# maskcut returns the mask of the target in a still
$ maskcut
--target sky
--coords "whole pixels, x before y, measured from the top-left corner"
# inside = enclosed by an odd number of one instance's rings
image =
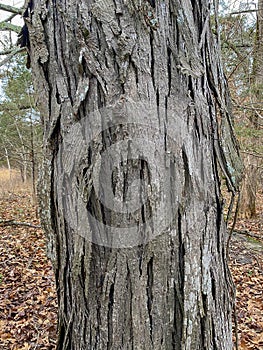
[[[23,6],[24,2],[24,0],[0,0],[1,3],[3,4],[12,6],[17,7],[19,8]],[[0,20],[3,20],[6,16],[7,14],[8,16],[8,13],[3,11],[0,11]]]

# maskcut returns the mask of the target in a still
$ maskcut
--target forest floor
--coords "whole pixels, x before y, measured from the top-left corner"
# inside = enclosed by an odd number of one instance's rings
[[[263,197],[262,193],[257,193],[257,214],[256,218],[250,219],[238,219],[235,226],[234,233],[230,241],[229,254],[229,264],[236,287],[236,319],[238,327],[239,350],[263,350]]]
[[[9,224],[5,226],[3,221],[12,220],[39,225],[34,204],[28,189],[11,191],[5,187],[3,192],[0,187],[0,350],[31,350],[35,349],[48,350],[55,349],[56,327],[56,292],[52,267],[46,256],[45,237],[41,229],[32,227]],[[230,246],[230,266],[236,286],[236,317],[238,326],[239,350],[263,350],[263,293],[262,289],[263,283],[263,218],[259,216],[253,220],[238,220],[235,231],[244,233],[234,233]],[[263,213],[263,195],[259,199],[258,213]],[[245,235],[244,231],[254,234],[255,238]]]

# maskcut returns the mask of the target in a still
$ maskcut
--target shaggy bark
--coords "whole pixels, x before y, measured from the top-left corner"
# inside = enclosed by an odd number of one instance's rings
[[[28,12],[26,22],[29,30],[31,62],[44,126],[45,163],[40,184],[42,213],[42,221],[49,238],[49,252],[56,274],[59,310],[59,324],[58,349],[141,349],[228,350],[232,348],[231,333],[231,303],[233,299],[233,289],[225,255],[225,228],[217,162],[221,165],[231,191],[235,192],[237,177],[234,169],[238,159],[228,108],[229,101],[218,53],[218,43],[214,42],[210,29],[210,3],[203,1],[174,0],[168,1],[109,0],[87,1],[66,0],[62,2],[37,0]],[[221,116],[219,130],[216,114],[219,109]],[[225,135],[225,142],[219,142],[220,134]]]

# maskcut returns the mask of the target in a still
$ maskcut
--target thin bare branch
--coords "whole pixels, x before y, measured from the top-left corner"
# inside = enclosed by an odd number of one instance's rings
[[[40,225],[36,225],[31,223],[22,222],[18,222],[14,220],[0,220],[0,226],[25,226],[35,228],[41,228],[41,226]]]
[[[262,238],[257,234],[254,234],[254,233],[248,230],[239,230],[235,229],[234,232],[234,234],[239,234],[248,236],[254,238],[258,239]]]
[[[263,112],[263,108],[251,107],[250,107],[246,105],[240,105],[234,104],[233,106],[236,108],[247,110],[251,110],[256,111]],[[262,120],[262,116],[260,115],[259,116]]]
[[[4,20],[1,22],[9,22],[17,16],[17,14],[12,14]]]
[[[18,53],[25,51],[25,48],[17,48],[13,50],[12,51],[12,52],[5,57],[6,58],[1,61],[0,62],[0,67],[4,65],[10,61],[12,57],[16,55]]]
[[[245,151],[241,151],[242,154],[247,154],[257,158],[261,158],[262,159],[263,158],[263,154],[252,152]]]
[[[236,11],[229,13],[229,15],[235,15],[239,14],[248,13],[258,12],[258,9],[248,9],[250,10]]]

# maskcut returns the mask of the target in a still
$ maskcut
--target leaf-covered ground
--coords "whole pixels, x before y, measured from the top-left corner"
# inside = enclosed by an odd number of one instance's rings
[[[16,350],[39,349],[46,350],[55,348],[56,318],[56,297],[52,267],[45,254],[45,238],[41,229],[32,228],[20,226],[11,226],[1,227],[0,223],[0,349],[5,350]],[[35,224],[39,224],[35,217],[35,211],[31,201],[31,196],[27,194],[11,194],[4,198],[0,199],[0,218],[3,220],[14,219],[17,221],[29,222]]]
[[[56,326],[56,297],[53,272],[50,262],[46,259],[45,248],[45,238],[41,229],[19,226],[4,226],[0,225],[0,350],[20,350],[35,349],[50,350],[55,348]],[[231,242],[230,257],[230,263],[237,290],[237,319],[238,323],[239,345],[239,350],[263,350],[263,294],[262,290],[263,282],[263,263],[262,250],[263,244],[254,239],[249,239],[243,235],[235,234]],[[22,192],[17,194],[6,194],[0,200],[0,220],[8,220],[12,219],[23,222],[29,222],[35,225],[39,224],[31,200],[31,196]],[[237,229],[242,230],[250,230],[262,238],[262,218],[246,222],[238,222]]]
[[[263,350],[263,193],[257,193],[257,214],[256,218],[250,219],[238,219],[235,228],[236,234],[233,235],[230,247],[230,266],[236,286],[236,315],[238,326],[239,350]],[[254,237],[244,235],[245,232],[252,235]]]

